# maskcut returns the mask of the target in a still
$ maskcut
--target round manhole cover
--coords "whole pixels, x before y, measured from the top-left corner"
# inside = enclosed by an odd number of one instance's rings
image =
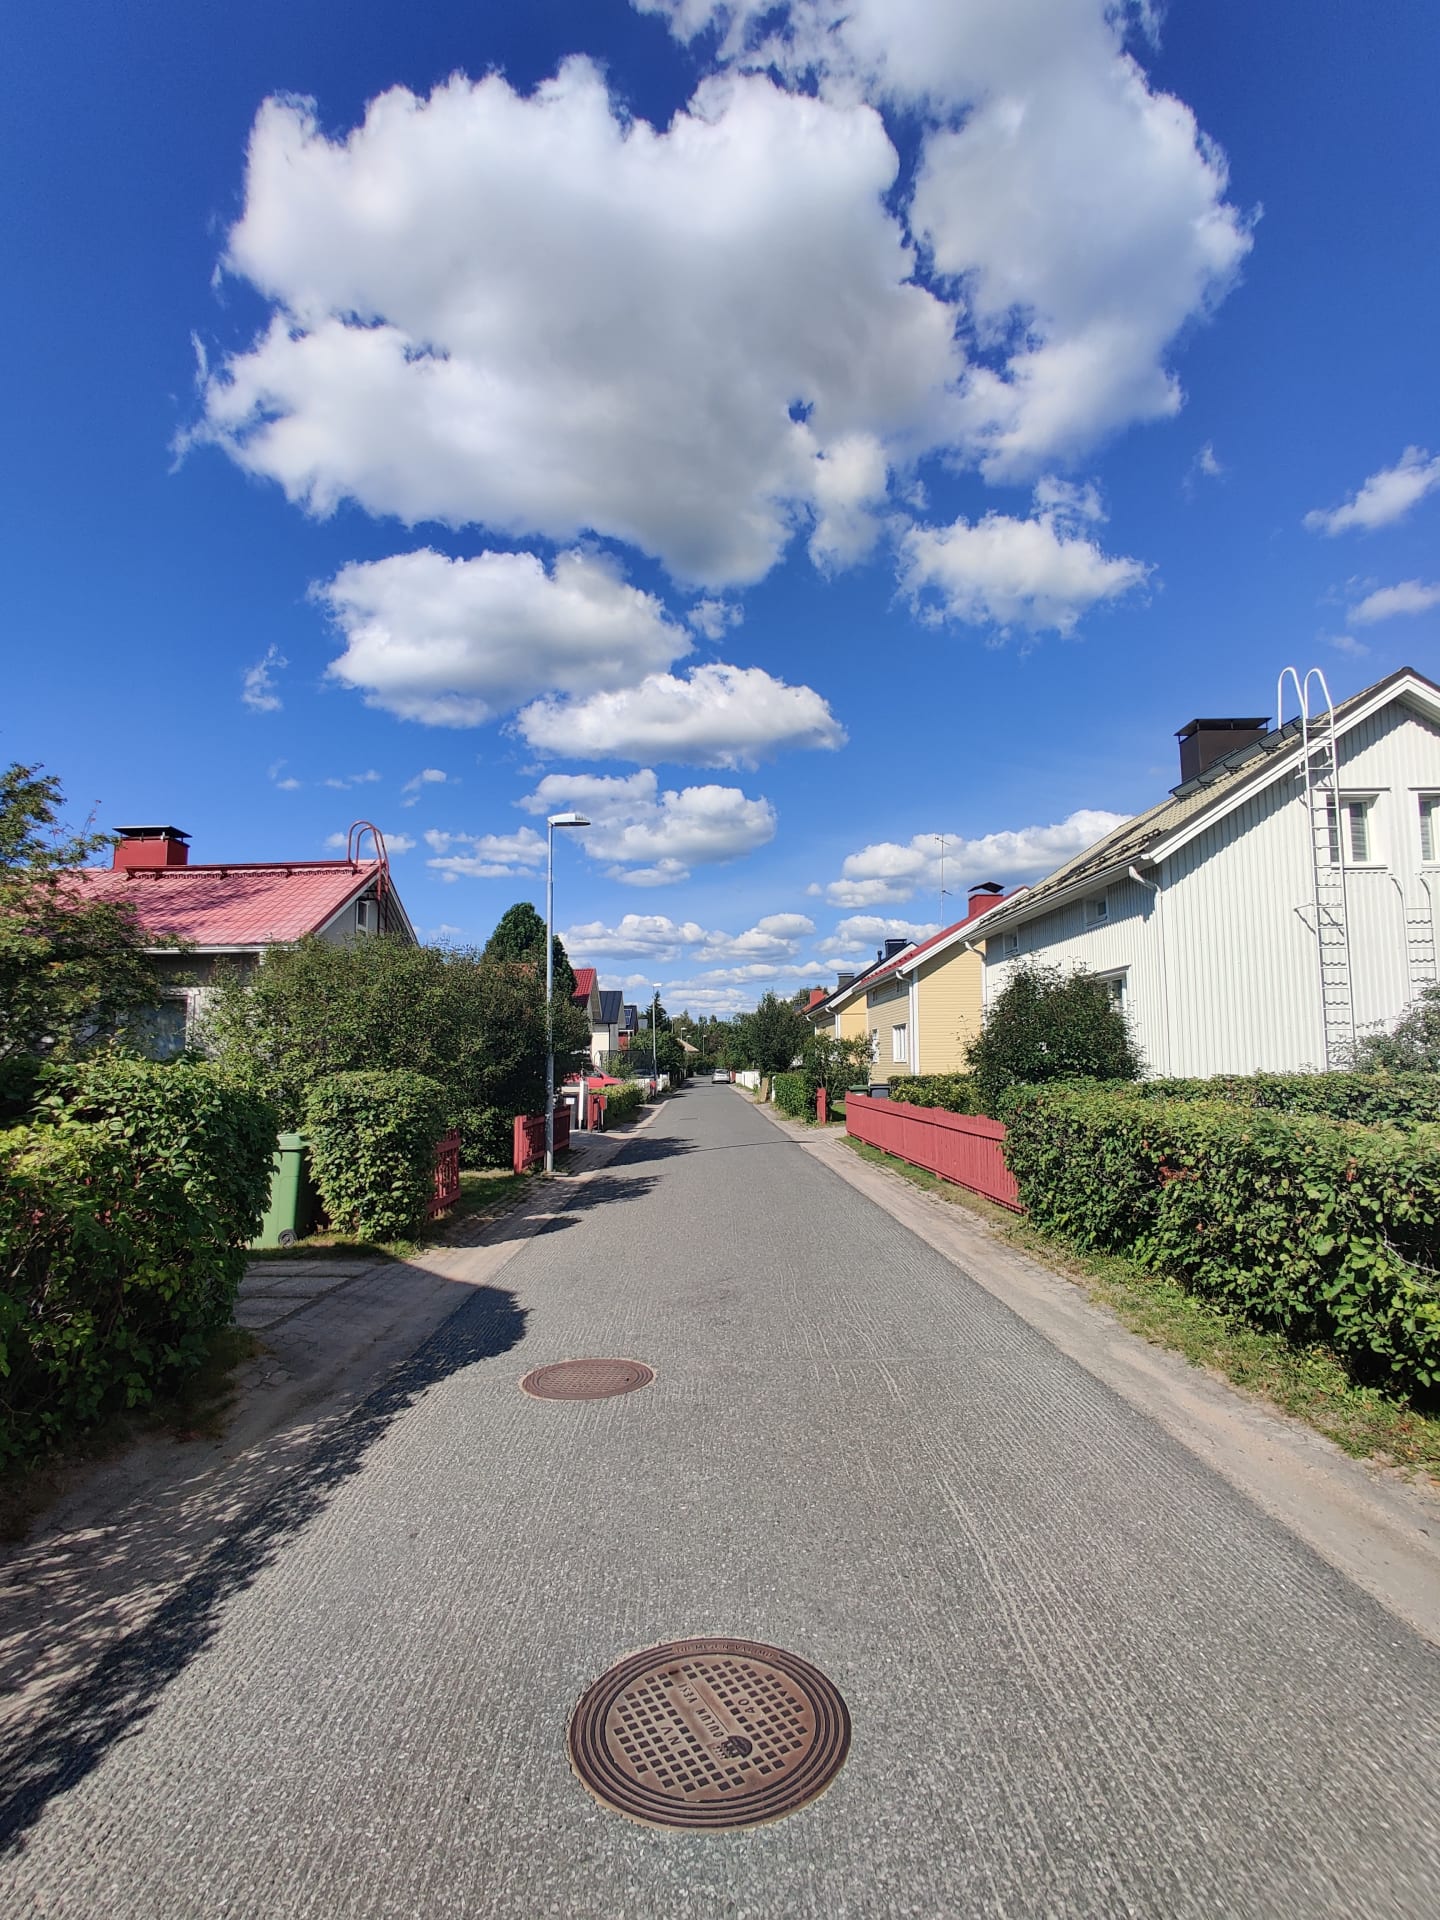
[[[590,1358],[568,1360],[533,1369],[520,1382],[522,1390],[532,1397],[565,1400],[593,1400],[624,1394],[649,1385],[655,1378],[654,1370],[642,1363],[630,1359]]]
[[[810,1663],[784,1650],[742,1640],[698,1638],[647,1649],[620,1662],[583,1694],[568,1729],[571,1765],[582,1783],[603,1803],[639,1823],[662,1827],[711,1830],[748,1827],[780,1818],[812,1800],[829,1785],[847,1758],[851,1733],[848,1709],[834,1685]]]

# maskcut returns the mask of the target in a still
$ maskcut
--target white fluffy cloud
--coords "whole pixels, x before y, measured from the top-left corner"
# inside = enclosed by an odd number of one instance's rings
[[[616,684],[631,684],[690,650],[689,636],[669,620],[659,600],[626,583],[606,560],[580,551],[561,553],[548,571],[534,554],[492,552],[458,561],[426,549],[347,567],[313,593],[328,608],[347,644],[329,670],[335,678],[364,692],[368,703],[409,719],[456,726],[473,725],[549,690],[585,695]]]
[[[860,435],[931,441],[937,404],[962,371],[950,307],[914,281],[914,254],[885,202],[898,162],[877,112],[793,93],[758,75],[711,76],[663,132],[615,108],[596,65],[575,57],[527,97],[498,75],[449,81],[424,101],[398,88],[371,102],[362,125],[343,140],[326,137],[312,104],[273,98],[262,107],[250,137],[244,214],[229,236],[227,264],[271,301],[274,317],[256,341],[206,378],[200,432],[317,515],[350,498],[372,513],[567,539],[588,528],[658,555],[674,575],[706,586],[757,580],[769,570],[813,504],[822,464]]]
[[[391,855],[402,855],[414,849],[417,843],[413,837],[403,833],[384,832],[383,837],[387,853]],[[325,845],[327,849],[343,852],[350,843],[348,834],[337,832],[326,837]]]
[[[537,815],[578,809],[591,819],[591,828],[575,836],[592,858],[610,862],[607,876],[637,886],[663,886],[687,879],[692,866],[730,861],[769,843],[776,830],[776,813],[766,798],[749,799],[740,789],[713,784],[661,791],[654,770],[643,769],[628,777],[550,774],[519,805]]]
[[[1078,507],[1092,521],[1098,508],[1088,491],[1064,513],[1058,511],[1051,482],[1050,509],[1023,520],[991,512],[973,524],[961,517],[948,527],[912,527],[900,540],[900,586],[920,612],[973,624],[1071,633],[1082,615],[1095,605],[1116,600],[1145,582],[1149,569],[1134,559],[1107,556],[1087,533],[1076,531]]]
[[[267,712],[280,710],[283,704],[276,689],[275,673],[287,666],[288,662],[276,645],[270,644],[262,659],[244,671],[241,697],[244,704],[255,712]]]
[[[450,783],[451,777],[443,770],[428,767],[423,769],[402,787],[402,795],[401,806],[409,808],[417,805],[425,788],[429,786]]]
[[[1425,448],[1407,446],[1396,465],[1370,475],[1351,499],[1332,509],[1317,509],[1306,514],[1304,524],[1308,529],[1332,536],[1356,528],[1369,531],[1398,521],[1428,493],[1440,486],[1440,456],[1431,458]]]
[[[460,877],[479,878],[496,878],[528,873],[544,865],[547,857],[546,837],[527,826],[512,835],[452,833],[433,829],[423,835],[433,854],[426,864],[439,872],[448,883]],[[453,852],[452,848],[467,848],[467,852]]]
[[[1169,358],[1180,330],[1223,296],[1251,242],[1226,194],[1225,163],[1182,102],[1154,90],[1124,44],[1125,6],[1103,0],[792,0],[787,8],[640,0],[688,37],[717,18],[731,26],[720,64],[662,131],[613,103],[597,65],[577,57],[525,96],[499,75],[452,79],[424,100],[399,87],[372,101],[359,128],[332,139],[309,102],[268,100],[250,134],[243,215],[230,232],[225,262],[270,304],[259,337],[203,374],[203,415],[191,441],[211,441],[315,515],[352,499],[368,512],[568,541],[589,530],[656,555],[676,578],[711,587],[758,581],[799,532],[827,570],[871,551],[892,486],[908,499],[914,458],[937,449],[1004,479],[1079,455],[1126,425],[1175,412],[1181,395]],[[919,115],[921,159],[908,202],[890,204],[900,164],[877,105]]]
[[[737,935],[704,928],[692,921],[678,922],[666,916],[627,914],[614,926],[595,921],[568,928],[562,935],[568,954],[588,965],[603,959],[646,959],[663,966],[683,958],[689,963],[734,961],[759,966],[762,973],[770,973],[777,963],[793,961],[805,936],[814,933],[814,922],[800,913],[763,916],[754,926]]]
[[[997,832],[972,839],[961,836],[945,836],[944,875],[948,887],[980,881],[1017,881],[1041,876],[1070,859],[1122,823],[1125,816],[1096,809],[1082,809],[1055,824]],[[841,879],[825,888],[830,903],[851,909],[907,901],[918,893],[938,892],[940,881],[940,840],[934,833],[917,835],[906,844],[877,842],[844,859]]]
[[[1424,613],[1440,604],[1440,583],[1423,583],[1417,579],[1374,590],[1349,610],[1349,620],[1361,624],[1373,624],[1396,615]]]
[[[840,919],[831,934],[817,944],[817,953],[836,960],[854,959],[868,962],[888,938],[902,938],[911,942],[918,942],[938,932],[940,928],[937,922],[920,923],[899,918],[857,914]]]
[[[584,759],[654,760],[713,767],[751,767],[779,750],[804,747],[838,748],[847,738],[823,698],[809,687],[792,687],[761,670],[716,664],[697,667],[683,677],[666,674],[650,675],[636,687],[594,694],[583,700],[544,699],[523,710],[516,724],[528,743],[538,751]]]

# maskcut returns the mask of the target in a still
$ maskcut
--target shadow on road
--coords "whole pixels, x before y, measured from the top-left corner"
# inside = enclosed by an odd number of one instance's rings
[[[35,1723],[8,1742],[0,1804],[0,1847],[13,1851],[51,1799],[75,1785],[98,1765],[110,1748],[145,1720],[166,1688],[217,1636],[228,1601],[251,1584],[289,1542],[323,1510],[338,1488],[361,1468],[370,1446],[433,1385],[467,1367],[515,1348],[524,1335],[526,1314],[507,1290],[483,1286],[392,1375],[297,1461],[283,1461],[284,1483],[237,1515],[224,1542],[204,1559],[148,1622],[111,1647],[88,1674],[58,1695]],[[183,1518],[179,1538],[167,1542],[180,1557],[185,1547]],[[46,1634],[56,1631],[53,1611],[43,1624]]]

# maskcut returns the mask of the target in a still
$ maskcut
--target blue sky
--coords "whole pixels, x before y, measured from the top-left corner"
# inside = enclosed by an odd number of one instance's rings
[[[1434,370],[1440,251],[1433,131],[1440,13],[1420,0],[1361,10],[1337,0],[1189,0],[1123,11],[1089,0],[799,0],[769,10],[700,0],[534,0],[524,7],[254,1],[244,9],[58,0],[10,25],[0,129],[7,260],[6,669],[0,752],[57,772],[78,819],[174,821],[203,858],[319,857],[357,816],[384,828],[411,917],[431,937],[481,941],[513,899],[543,900],[544,812],[579,805],[596,826],[558,839],[557,914],[575,960],[675,1008],[723,1012],[866,959],[882,938],[960,917],[967,883],[1032,879],[1174,782],[1176,729],[1197,714],[1270,713],[1281,666],[1321,664],[1337,699],[1404,663],[1440,676],[1440,407]]]

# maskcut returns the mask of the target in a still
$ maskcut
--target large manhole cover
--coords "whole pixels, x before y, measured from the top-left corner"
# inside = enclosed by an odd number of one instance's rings
[[[810,1663],[782,1649],[742,1640],[698,1638],[647,1649],[620,1662],[583,1694],[568,1729],[571,1764],[580,1780],[601,1802],[638,1822],[659,1827],[712,1830],[748,1827],[780,1818],[809,1802],[827,1787],[847,1759],[851,1730],[847,1707],[834,1685]]]
[[[536,1368],[524,1376],[520,1383],[522,1390],[532,1397],[565,1400],[594,1400],[620,1395],[649,1385],[655,1378],[654,1370],[642,1363],[630,1359],[589,1358],[568,1360]]]

